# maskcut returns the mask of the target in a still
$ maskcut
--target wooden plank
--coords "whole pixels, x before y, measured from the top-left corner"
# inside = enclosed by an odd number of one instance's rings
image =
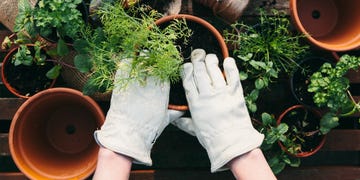
[[[306,180],[310,179],[317,180],[359,180],[360,178],[360,167],[358,166],[323,166],[319,167],[308,167],[292,168],[288,168],[286,169],[277,176],[279,180]]]
[[[25,102],[25,99],[19,98],[0,98],[0,119],[5,119],[11,120],[14,115],[19,107],[20,107],[23,102]]]
[[[20,172],[7,172],[5,173],[0,173],[0,179],[3,180],[28,180],[24,174]]]
[[[338,129],[334,129],[327,134],[326,141],[322,149],[322,150],[331,151],[360,151],[360,130],[339,129]]]
[[[8,142],[8,134],[4,133],[0,133],[0,156],[10,156],[10,152]]]

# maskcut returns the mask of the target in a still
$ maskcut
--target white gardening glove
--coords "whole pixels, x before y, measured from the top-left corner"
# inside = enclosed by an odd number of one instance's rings
[[[227,169],[226,165],[229,161],[238,156],[248,152],[260,146],[263,140],[264,136],[254,129],[251,122],[244,98],[242,88],[239,77],[239,73],[233,58],[226,58],[223,63],[226,80],[224,78],[221,71],[218,66],[218,60],[215,54],[210,54],[206,55],[205,51],[201,49],[197,49],[192,52],[191,57],[192,63],[184,63],[182,76],[183,82],[195,132],[199,141],[207,151],[211,164],[211,172],[214,172]]]
[[[149,77],[145,80],[145,84],[140,84],[137,82],[130,82],[125,89],[116,86],[112,93],[110,107],[107,113],[106,119],[101,129],[95,132],[95,138],[99,145],[118,153],[128,156],[134,159],[134,163],[142,164],[150,166],[152,162],[150,155],[153,144],[171,120],[177,119],[184,113],[179,111],[168,111],[169,92],[170,86],[168,82],[161,82],[153,77]],[[115,85],[119,78],[124,78],[129,77],[129,63],[121,63],[120,67],[116,74],[115,81]]]

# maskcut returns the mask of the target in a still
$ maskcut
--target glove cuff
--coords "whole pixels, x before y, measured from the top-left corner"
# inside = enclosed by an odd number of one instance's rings
[[[130,140],[121,139],[117,139],[118,142],[114,142],[114,138],[112,138],[111,134],[110,136],[100,130],[98,130],[94,132],[94,137],[97,143],[97,144],[110,150],[117,153],[125,155],[133,159],[133,163],[146,165],[147,166],[152,166],[152,160],[150,155],[151,153],[151,149],[147,149],[142,147],[136,146],[141,141],[138,141],[138,143],[133,143],[129,142]],[[120,140],[123,143],[119,143]],[[136,145],[134,146],[131,145]]]
[[[242,129],[242,130],[226,132],[218,136],[210,142],[212,145],[207,147],[217,147],[215,148],[206,148],[211,164],[211,172],[213,172],[228,170],[227,163],[236,157],[246,153],[258,147],[262,144],[264,137],[265,136],[254,129]]]

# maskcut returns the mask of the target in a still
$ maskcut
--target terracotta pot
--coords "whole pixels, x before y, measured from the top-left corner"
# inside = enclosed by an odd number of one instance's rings
[[[228,49],[223,37],[215,27],[213,26],[208,22],[201,18],[192,15],[184,14],[177,14],[175,15],[171,15],[163,17],[156,21],[156,24],[159,26],[163,25],[175,19],[184,19],[188,21],[188,25],[189,27],[189,23],[198,24],[207,29],[209,32],[214,38],[209,37],[201,42],[210,44],[213,40],[219,48],[218,56],[219,60],[220,61],[229,56],[229,54]],[[179,110],[184,111],[184,110],[188,110],[188,106],[186,105],[181,105],[169,104],[169,109]],[[176,94],[183,97],[178,97],[185,99],[185,94],[183,88],[181,84],[174,84],[171,89],[181,89],[182,92],[178,93]],[[197,44],[193,44],[193,49],[198,48],[206,49],[204,50],[208,53],[216,53],[211,50],[207,50],[201,43]],[[170,91],[170,96],[172,96],[172,91]],[[173,97],[170,97],[170,104],[171,102],[171,98]]]
[[[312,74],[319,70],[319,69],[325,62],[333,64],[336,62],[331,61],[331,60],[320,57],[312,56],[314,57],[309,57],[304,59],[299,62],[299,67],[296,68],[290,75],[289,81],[292,94],[294,97],[300,104],[311,107],[316,107],[316,106],[313,100],[313,93],[310,92],[309,93],[307,89],[310,82],[309,80]]]
[[[23,103],[14,115],[9,132],[9,146],[12,157],[18,168],[30,179],[84,179],[91,175],[95,169],[97,160],[98,146],[93,137],[93,132],[103,124],[104,120],[104,115],[102,110],[95,101],[76,90],[68,88],[52,88],[41,92],[33,96]]]
[[[291,112],[298,110],[298,109],[307,111],[307,112],[311,113],[312,116],[317,118],[317,120],[320,120],[321,116],[321,113],[318,111],[312,108],[307,107],[303,105],[295,105],[290,107],[280,114],[280,115],[277,120],[277,124],[284,123],[286,116]],[[321,149],[325,142],[326,135],[320,135],[318,141],[319,143],[309,151],[305,151],[295,154],[290,153],[287,149],[282,143],[283,142],[278,141],[278,143],[282,150],[293,156],[298,157],[307,157],[312,155],[319,151]],[[289,125],[289,123],[286,123],[285,121],[285,123]],[[289,131],[291,130],[289,126]]]
[[[18,97],[23,98],[28,98],[36,93],[46,89],[54,87],[56,79],[47,79],[45,74],[49,70],[55,65],[51,62],[46,62],[47,66],[37,66],[39,65],[26,66],[22,65],[16,66],[11,62],[14,54],[18,52],[18,47],[10,50],[3,60],[3,64],[1,70],[1,75],[2,81],[6,88],[12,93]],[[24,73],[19,72],[16,76],[16,78],[22,81],[17,82],[13,81],[16,79],[13,77],[10,77],[10,73],[17,72],[20,71]],[[40,84],[37,82],[40,82],[39,78],[46,80],[46,84]],[[30,81],[35,82],[37,86],[30,84]],[[26,85],[28,90],[29,91],[22,91]],[[35,45],[32,44],[26,45],[31,48]],[[26,76],[22,74],[27,74]],[[31,76],[32,77],[28,77],[28,75]]]
[[[345,51],[358,48],[360,47],[360,12],[358,9],[360,6],[360,1],[356,0],[345,0],[347,1],[339,0],[290,0],[290,12],[293,22],[299,31],[307,35],[308,40],[315,45],[326,50],[337,51]]]

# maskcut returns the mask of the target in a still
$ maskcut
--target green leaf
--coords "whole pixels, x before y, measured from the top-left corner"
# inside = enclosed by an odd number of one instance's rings
[[[75,56],[74,60],[74,64],[75,66],[79,71],[83,73],[90,72],[90,71],[92,68],[92,64],[91,60],[89,56],[85,54],[79,54]]]
[[[62,67],[60,66],[62,65],[57,65],[55,66],[46,73],[46,77],[48,77],[50,79],[55,79],[60,75],[60,71]]]
[[[332,113],[329,112],[324,115],[323,116],[320,121],[320,130],[322,134],[326,134],[332,129],[338,126],[339,124],[339,118]]]
[[[278,174],[279,173],[285,168],[286,164],[282,162],[276,164],[274,164],[271,166],[270,166],[274,174]]]
[[[263,125],[266,126],[275,124],[275,119],[269,114],[265,112],[261,115]]]
[[[257,80],[256,78],[255,85],[256,89],[262,89],[263,88],[265,84],[263,79],[262,78],[258,78]]]
[[[242,80],[246,80],[248,78],[248,74],[246,72],[240,71],[239,74],[241,82]]]
[[[279,134],[283,134],[287,132],[289,128],[287,124],[283,123],[280,123],[276,128]]]
[[[87,41],[86,41],[82,39],[79,39],[74,41],[74,45],[73,45],[75,50],[80,54],[85,54],[87,53],[87,49],[88,45]]]
[[[64,40],[63,39],[59,39],[58,43],[57,44],[57,54],[60,56],[64,56],[68,54],[69,53],[69,49],[66,44]]]

